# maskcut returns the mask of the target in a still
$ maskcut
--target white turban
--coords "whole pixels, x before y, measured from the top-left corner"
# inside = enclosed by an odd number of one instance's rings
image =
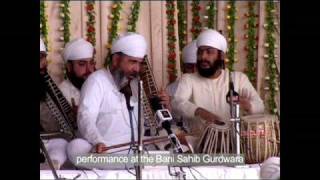
[[[227,42],[224,36],[217,31],[216,30],[208,29],[200,33],[197,39],[197,47],[202,46],[209,46],[215,48],[224,52],[225,54],[227,50]]]
[[[260,175],[262,179],[279,179],[280,177],[280,158],[278,157],[271,157],[269,158],[263,162],[262,167],[261,165]]]
[[[121,36],[113,42],[111,50],[111,54],[118,53],[116,52],[121,52],[129,56],[137,58],[144,58],[147,53],[147,44],[145,39],[142,35],[135,33],[126,33],[125,35]]]
[[[46,52],[46,48],[44,43],[42,39],[40,37],[40,52]]]
[[[66,62],[69,60],[76,60],[93,58],[93,53],[94,49],[93,45],[89,42],[81,38],[78,38],[71,41],[66,44],[63,53],[63,58]]]
[[[195,64],[197,61],[197,49],[196,40],[193,41],[183,48],[182,52],[182,56],[184,63],[190,63]]]

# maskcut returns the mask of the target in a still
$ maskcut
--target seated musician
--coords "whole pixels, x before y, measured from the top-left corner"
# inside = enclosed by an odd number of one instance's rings
[[[183,69],[182,68],[183,73],[194,73],[196,69],[197,53],[196,39],[183,48],[182,52],[183,66],[182,65]],[[188,127],[187,121],[183,121],[183,117],[177,112],[174,106],[172,108],[172,113],[174,120],[175,120],[177,125],[181,130],[186,131],[187,131]],[[168,85],[166,89],[169,94],[171,100],[174,95],[176,91],[179,81],[179,79]]]
[[[72,107],[73,107],[75,112],[79,103],[80,94],[80,90],[84,82],[91,73],[95,71],[95,63],[93,58],[94,56],[94,48],[91,43],[81,38],[76,38],[66,44],[62,55],[64,60],[66,63],[66,71],[67,79],[60,83],[59,88],[62,92],[64,96]]]
[[[191,133],[197,134],[203,132],[205,123],[225,124],[222,122],[230,120],[230,107],[226,100],[226,96],[229,91],[229,70],[224,69],[224,59],[227,48],[227,42],[224,36],[214,30],[209,29],[201,32],[197,39],[197,65],[196,63],[197,72],[192,74],[184,74],[179,82],[179,84],[172,102],[172,106],[177,107],[180,114],[192,120],[190,123],[192,128]],[[261,113],[264,111],[264,106],[263,102],[245,74],[240,72],[232,72],[232,79],[234,83],[234,90],[240,95],[240,109],[248,113],[248,114]]]
[[[130,123],[130,115],[127,106],[128,101],[133,108],[132,119],[134,130],[133,132],[134,140],[137,140],[138,103],[138,84],[137,77],[141,69],[141,64],[147,54],[147,44],[144,37],[135,33],[128,33],[113,42],[111,50],[111,62],[108,67],[99,70],[91,74],[85,82],[81,90],[80,102],[78,112],[78,127],[83,139],[78,138],[72,141],[68,144],[67,150],[68,158],[76,166],[76,158],[80,155],[84,155],[91,152],[99,153],[112,152],[113,150],[106,150],[106,148],[115,145],[131,142],[132,138]],[[169,108],[169,96],[164,92],[160,92],[161,103],[167,108]],[[119,153],[127,154],[128,150]],[[79,166],[83,168],[93,168],[91,167]],[[127,89],[127,92],[122,91],[122,89]],[[104,167],[95,167],[99,169]],[[130,97],[129,101],[126,97]]]
[[[47,87],[43,77],[44,75],[47,71],[47,64],[46,55],[47,57],[46,49],[45,45],[42,39],[40,37],[40,126],[45,133],[59,132],[60,131],[60,127],[58,123],[50,111],[46,101]],[[63,138],[53,138],[48,140],[44,140],[44,144],[52,161],[55,168],[56,169],[60,169],[61,166],[66,162],[67,158],[66,154],[67,140]],[[48,167],[47,164],[46,167]]]

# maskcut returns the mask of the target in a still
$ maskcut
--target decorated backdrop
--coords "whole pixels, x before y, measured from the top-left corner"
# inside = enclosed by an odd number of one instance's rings
[[[65,76],[64,65],[61,55],[65,43],[74,38],[82,37],[93,43],[96,52],[95,59],[97,69],[101,68],[107,64],[112,41],[118,35],[129,31],[138,32],[145,37],[149,45],[148,55],[158,87],[164,87],[181,76],[181,52],[183,47],[197,37],[201,30],[211,28],[218,30],[228,39],[228,52],[226,58],[227,68],[246,73],[260,95],[264,100],[269,112],[279,114],[280,110],[280,41],[280,1],[154,1],[76,1],[62,0],[60,1],[40,1],[40,33],[44,39],[49,51],[48,56],[49,64],[48,69],[50,74],[57,83],[61,82]]]

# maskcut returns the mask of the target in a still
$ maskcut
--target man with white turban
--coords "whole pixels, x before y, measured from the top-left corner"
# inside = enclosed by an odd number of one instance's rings
[[[105,169],[109,168],[97,164],[92,166],[88,165],[81,165],[77,164],[77,157],[91,152],[100,153],[117,151],[120,149],[112,150],[106,150],[106,147],[118,144],[130,142],[137,139],[138,99],[138,84],[137,77],[141,68],[141,64],[144,60],[147,53],[147,44],[144,37],[135,33],[127,33],[114,41],[111,50],[111,57],[112,63],[107,67],[92,73],[85,82],[81,90],[80,101],[78,112],[78,127],[83,139],[78,138],[70,142],[67,148],[68,157],[73,164],[79,167]],[[160,97],[165,106],[169,106],[169,96],[165,95]],[[127,150],[120,152],[120,154],[128,154]],[[124,166],[116,167],[112,168],[124,168]],[[132,124],[133,131],[129,128]],[[128,105],[132,107],[128,109]]]
[[[54,117],[52,113],[50,111],[46,101],[46,94],[48,93],[46,89],[48,88],[46,84],[44,79],[44,75],[47,71],[47,60],[46,58],[47,54],[45,45],[42,39],[40,37],[40,128],[43,134],[44,133],[49,133],[60,132],[60,127],[57,121]],[[63,138],[52,138],[48,140],[43,140],[45,146],[52,161],[55,168],[56,169],[60,169],[61,166],[66,162],[67,158],[66,154],[67,140]],[[46,163],[44,164],[40,164],[40,168],[42,169],[46,169],[48,168],[48,164]]]
[[[197,49],[196,40],[193,40],[193,41],[184,47],[182,51],[183,69],[182,68],[183,73],[194,73],[196,69],[197,55]],[[173,114],[174,119],[177,123],[177,126],[181,128],[182,130],[186,130],[184,128],[186,124],[184,126],[182,119],[182,115],[181,117],[177,111],[176,113],[175,107],[173,107],[173,111],[172,116]],[[176,91],[179,81],[179,79],[176,80],[176,81],[168,85],[166,89],[169,94],[169,96],[173,97]]]
[[[79,103],[80,94],[80,90],[82,85],[89,75],[95,70],[94,53],[94,49],[93,45],[89,42],[81,38],[77,38],[67,43],[65,47],[62,55],[66,65],[66,72],[67,78],[59,85],[59,89],[60,89],[67,100],[74,108],[75,112]]]
[[[224,124],[224,121],[230,121],[230,114],[229,105],[226,101],[226,96],[229,91],[229,71],[224,68],[224,57],[227,50],[227,42],[223,35],[216,31],[211,29],[208,29],[199,34],[197,41],[197,72],[192,74],[183,74],[172,102],[173,107],[176,107],[179,113],[184,117],[191,119],[190,125],[191,129],[191,132],[200,135],[203,131],[206,123]],[[258,113],[262,113],[264,110],[263,102],[245,74],[238,72],[232,72],[232,78],[235,91],[239,93],[240,97],[240,108],[250,114]]]

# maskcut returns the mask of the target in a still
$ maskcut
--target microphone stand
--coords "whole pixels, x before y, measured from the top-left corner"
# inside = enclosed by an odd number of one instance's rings
[[[142,126],[143,126],[141,118],[141,103],[143,92],[143,84],[142,79],[141,81],[139,77],[138,92],[138,142],[137,146],[136,153],[138,156],[138,163],[139,164],[135,165],[136,174],[136,178],[137,180],[141,180],[142,178],[142,171],[141,160],[141,156],[143,152],[142,132]]]
[[[174,148],[174,153],[183,153],[183,152],[180,141],[179,140],[176,136],[175,134],[171,133],[170,135],[169,133],[168,139],[169,137],[170,141]],[[177,173],[172,173],[170,167],[171,166],[168,166],[168,170],[170,175],[173,176],[179,177],[177,178],[180,179],[186,180],[186,174],[183,170],[183,167],[179,166],[180,171],[176,172]]]
[[[129,113],[130,122],[131,136],[131,147],[134,153],[138,155],[138,163],[134,164],[136,175],[135,175],[137,180],[141,180],[142,178],[142,170],[140,161],[141,159],[142,150],[143,150],[141,133],[142,131],[141,112],[141,108],[142,84],[142,80],[141,82],[139,78],[138,90],[138,142],[136,145],[135,140],[134,134],[133,119],[132,120],[133,112],[133,108],[130,104],[130,97],[132,96],[132,92],[130,86],[130,80],[129,83],[127,85],[120,89],[120,92],[124,94],[126,101],[127,108]]]
[[[239,98],[239,94],[234,90],[234,86],[231,75],[232,75],[230,71],[229,76],[229,93],[228,93],[226,98],[228,103],[230,104],[230,114],[231,116],[230,121],[235,123],[234,124],[235,129],[234,131],[236,142],[235,144],[236,148],[236,153],[239,157],[240,153],[240,111]],[[234,99],[235,97],[236,99],[236,100]]]

